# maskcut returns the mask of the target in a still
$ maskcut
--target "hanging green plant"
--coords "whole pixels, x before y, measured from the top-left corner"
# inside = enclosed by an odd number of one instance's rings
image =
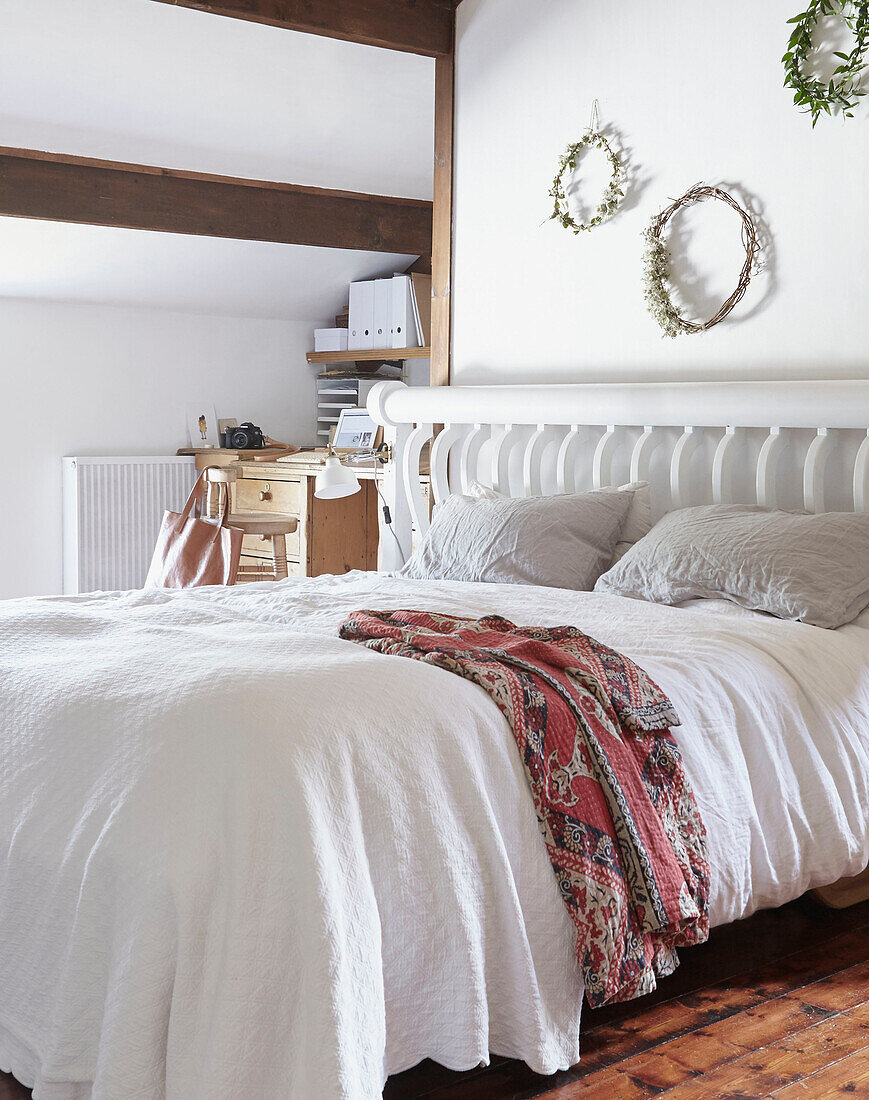
[[[627,173],[619,158],[598,128],[598,106],[595,100],[589,126],[579,141],[568,146],[559,161],[559,168],[549,193],[554,200],[554,209],[548,220],[557,220],[564,228],[572,229],[575,234],[595,228],[611,217],[617,210],[625,196]],[[570,210],[565,185],[576,169],[581,152],[586,148],[596,148],[604,152],[612,167],[612,175],[592,218],[586,222],[576,220]]]
[[[788,48],[782,59],[785,71],[785,86],[794,90],[794,103],[811,115],[814,128],[822,112],[831,115],[840,111],[847,117],[851,117],[860,97],[866,94],[861,88],[869,42],[869,0],[811,0],[807,10],[787,21],[795,26],[789,39]],[[854,45],[850,53],[835,51],[833,55],[841,60],[828,83],[806,75],[808,58],[815,48],[813,44],[813,33],[819,18],[839,15],[854,36]]]

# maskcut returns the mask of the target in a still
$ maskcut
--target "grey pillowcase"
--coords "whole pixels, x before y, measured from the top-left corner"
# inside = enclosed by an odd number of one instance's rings
[[[459,495],[450,496],[437,506],[431,526],[400,575],[417,579],[443,579],[538,585],[588,591],[610,562],[631,503],[632,493],[595,492],[547,497],[480,499]]]
[[[850,621],[869,605],[869,514],[843,513],[808,514],[769,510],[754,506],[710,506],[681,509],[668,514],[596,583],[595,590],[671,604],[692,598],[724,598],[744,607],[822,627],[834,628]]]
[[[618,541],[614,549],[612,564],[619,560],[631,546],[650,531],[652,526],[650,487],[648,482],[639,481],[617,486],[609,486],[597,491],[609,493],[631,493],[631,502]],[[489,487],[477,482],[471,482],[466,491],[466,495],[476,499],[505,499],[505,495]]]

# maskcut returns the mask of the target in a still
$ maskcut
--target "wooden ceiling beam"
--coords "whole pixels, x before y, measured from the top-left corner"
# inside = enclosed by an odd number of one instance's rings
[[[432,202],[212,175],[11,148],[0,148],[0,215],[194,235],[405,254],[429,255],[432,247]]]
[[[451,52],[453,44],[453,0],[155,0],[162,3],[298,31],[433,57]]]

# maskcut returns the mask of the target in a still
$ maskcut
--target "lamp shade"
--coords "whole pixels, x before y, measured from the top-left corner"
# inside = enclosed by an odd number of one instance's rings
[[[323,499],[334,499],[351,495],[359,491],[360,485],[355,473],[350,469],[342,465],[339,458],[335,456],[328,457],[323,468],[317,475],[315,481],[315,497]]]

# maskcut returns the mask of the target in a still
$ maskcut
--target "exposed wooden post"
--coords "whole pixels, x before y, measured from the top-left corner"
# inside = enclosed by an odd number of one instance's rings
[[[432,385],[448,385],[450,379],[451,310],[453,191],[453,150],[455,57],[452,51],[436,58],[435,81],[434,187],[432,242],[432,300],[431,333],[432,354],[430,379]]]

